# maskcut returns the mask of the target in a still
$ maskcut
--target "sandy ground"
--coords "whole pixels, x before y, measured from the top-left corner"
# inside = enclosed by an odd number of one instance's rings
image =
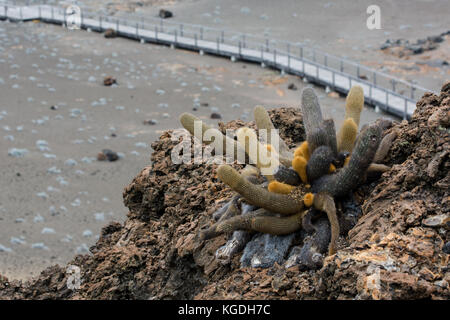
[[[209,119],[212,112],[219,112],[225,121],[240,118],[244,120],[252,119],[252,108],[259,103],[268,108],[278,106],[298,106],[300,91],[305,85],[298,77],[288,76],[251,64],[235,63],[225,59],[122,39],[104,39],[101,34],[67,30],[60,27],[38,23],[0,23],[0,274],[15,278],[26,278],[55,263],[65,263],[77,253],[86,253],[89,246],[94,243],[102,227],[110,220],[123,221],[127,212],[122,203],[122,190],[143,167],[149,163],[150,145],[163,130],[179,127],[177,115],[187,110],[214,124],[218,121]],[[362,58],[361,50],[350,49],[364,36],[355,36],[348,26],[330,28],[329,32],[323,32],[312,23],[308,30],[299,27],[312,19],[304,10],[278,10],[268,1],[256,7],[256,1],[229,1],[225,7],[222,1],[180,1],[173,5],[176,20],[220,26],[225,25],[253,33],[262,31],[261,25],[271,25],[268,32],[276,38],[283,34],[310,39],[311,45],[320,45],[323,50],[335,48],[338,54],[337,38],[346,35],[345,45],[349,51]],[[322,88],[316,88],[326,115],[337,120],[339,128],[345,99],[329,97]],[[105,147],[120,153],[122,157],[118,162],[98,162],[95,155]],[[442,29],[438,18],[428,20],[414,11],[404,13],[420,17],[418,25],[431,21],[430,35]],[[361,123],[374,120],[382,115],[366,107]],[[104,87],[101,80],[108,75],[117,77],[118,87]],[[335,5],[324,11],[329,15],[342,13],[342,6]],[[155,119],[158,124],[151,126],[142,124],[147,119]],[[374,45],[387,36],[381,36],[366,43]],[[289,15],[292,19],[288,26],[273,22],[288,20]],[[289,83],[296,83],[297,91],[287,90]],[[156,13],[159,6],[141,8]],[[18,151],[24,153],[22,157],[10,156]],[[242,6],[251,10],[242,14]],[[317,2],[318,9],[326,3]],[[296,2],[285,2],[293,7]],[[417,22],[412,16],[409,23]]]

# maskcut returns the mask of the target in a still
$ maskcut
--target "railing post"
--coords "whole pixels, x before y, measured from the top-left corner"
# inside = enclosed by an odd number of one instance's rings
[[[396,82],[393,78],[392,83],[392,87],[394,92],[396,92]]]
[[[155,40],[158,40],[158,28],[155,24],[155,32],[154,30],[155,34]]]
[[[42,18],[41,5],[38,6],[39,18],[41,19]]]
[[[300,57],[303,61],[303,48],[301,45],[300,50]]]
[[[160,22],[160,28],[161,32],[165,32],[163,30],[163,20],[161,17]]]
[[[183,37],[183,24],[180,24],[180,36]]]
[[[264,58],[263,53],[263,47],[261,44],[261,61],[263,61],[263,56]]]
[[[116,32],[119,32],[119,19],[116,19]]]
[[[103,30],[102,25],[102,21],[103,19],[101,15],[99,18],[99,27],[101,32]]]
[[[136,23],[136,37],[138,37],[139,33],[139,23]]]
[[[344,61],[340,60],[340,71],[343,72],[344,71],[344,67],[343,62]]]
[[[175,46],[177,45],[178,35],[177,30],[174,30],[174,34]]]
[[[203,27],[201,27],[200,30],[200,40],[203,40]]]
[[[376,85],[376,72],[373,72],[373,83],[375,87]]]
[[[20,20],[23,21],[23,17],[22,8],[21,6],[19,10],[20,14]]]
[[[361,66],[357,65],[357,77],[359,80],[360,76],[360,67]]]
[[[239,51],[239,55],[240,59],[242,55],[241,51],[241,47],[242,47],[241,41],[238,42]]]
[[[198,46],[197,33],[194,34],[194,39],[195,47],[198,48]]]
[[[245,34],[242,35],[243,41],[243,48],[246,48],[246,38]]]
[[[266,39],[266,51],[269,52],[269,41],[270,40]]]
[[[332,79],[333,89],[335,89],[335,73],[333,69],[332,71]]]
[[[224,32],[222,29],[221,34],[221,43],[224,43]]]
[[[324,59],[324,63],[326,67],[328,64],[328,60],[327,62],[328,58],[327,60],[328,57],[325,53]]]
[[[274,61],[275,66],[276,64],[276,49],[274,49],[273,55]]]
[[[291,57],[289,53],[288,54],[288,69],[289,73],[291,70],[290,63],[290,59]]]
[[[64,15],[63,26],[67,27],[66,18],[66,10],[64,10]]]
[[[386,105],[387,109],[389,105],[389,96],[387,90],[386,92]]]
[[[54,9],[52,5],[51,10],[51,20],[54,20]]]
[[[84,14],[83,16],[83,11],[81,11],[80,14],[80,28],[82,28],[83,24],[84,16],[83,18]]]
[[[319,79],[319,67],[320,66],[316,65],[316,78]]]
[[[372,98],[372,85],[369,84],[369,96],[371,100]]]
[[[316,62],[316,52],[313,48],[313,61]]]
[[[216,40],[217,46],[217,51],[219,54],[220,50],[220,40],[218,36]]]
[[[406,120],[407,118],[407,100],[408,99],[404,98],[404,113],[403,120]]]

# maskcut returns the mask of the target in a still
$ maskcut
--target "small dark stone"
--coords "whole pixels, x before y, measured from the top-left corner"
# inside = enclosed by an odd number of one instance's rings
[[[20,174],[22,173],[18,172],[17,171],[16,176],[20,177],[22,175]]]
[[[103,82],[105,86],[110,86],[114,84],[117,84],[117,80],[113,77],[112,76],[109,76],[105,77]]]
[[[428,40],[434,43],[439,43],[444,41],[443,37],[439,35],[437,36],[433,36],[427,37],[427,41]]]
[[[159,12],[159,17],[165,19],[173,17],[173,13],[171,11],[163,9],[162,8]]]
[[[52,110],[56,110],[59,108],[57,106],[53,105],[49,108]]]
[[[144,120],[143,123],[145,125],[154,125],[158,124],[158,121],[154,119],[150,119],[148,120]]]
[[[387,42],[385,43],[380,46],[380,50],[384,50],[390,47],[391,45],[391,44]]]
[[[424,52],[422,51],[424,51],[422,46],[418,45],[412,45],[407,48],[412,51],[413,54],[420,54]]]
[[[449,254],[450,254],[450,241],[446,243],[445,244],[442,249],[444,253]]]
[[[210,117],[212,119],[222,119],[222,116],[218,113],[212,113]]]
[[[113,161],[117,161],[119,158],[118,154],[115,152],[111,150],[108,149],[104,149],[98,154],[97,159],[99,161],[108,161],[112,162]]]
[[[113,29],[107,29],[106,31],[105,29],[104,36],[106,38],[115,38],[117,36],[117,32]]]
[[[203,107],[208,107],[209,105],[209,103],[206,102],[199,104]]]
[[[114,133],[111,133],[111,137],[116,137],[118,136]]]
[[[294,90],[294,91],[298,89],[296,85],[294,83],[290,83],[288,86],[289,91],[290,90]]]

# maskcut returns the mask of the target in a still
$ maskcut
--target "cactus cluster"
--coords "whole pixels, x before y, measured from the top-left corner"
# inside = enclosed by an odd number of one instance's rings
[[[340,230],[335,201],[349,194],[365,179],[367,172],[383,172],[389,169],[386,165],[376,164],[385,157],[396,134],[388,134],[383,139],[383,132],[390,123],[385,119],[362,127],[358,135],[360,117],[364,103],[364,95],[361,87],[354,85],[349,92],[346,100],[345,119],[337,134],[333,119],[323,119],[318,99],[313,89],[308,87],[302,91],[301,108],[306,135],[306,140],[293,150],[290,150],[286,143],[274,133],[275,128],[265,108],[258,106],[253,109],[258,132],[265,128],[267,135],[259,142],[256,131],[248,127],[237,130],[235,140],[220,133],[215,134],[222,141],[215,141],[223,145],[223,153],[228,148],[241,149],[245,151],[247,161],[252,160],[253,166],[248,165],[241,173],[226,164],[219,166],[217,172],[218,177],[233,190],[236,194],[226,206],[214,215],[216,222],[211,226],[201,229],[199,234],[200,238],[206,240],[224,233],[233,234],[231,240],[223,247],[218,250],[218,255],[226,260],[244,247],[249,238],[242,235],[242,230],[280,235],[290,234],[311,225],[309,212],[312,210],[324,212],[329,222],[329,236],[328,254],[334,254]],[[185,129],[194,135],[194,122],[200,120],[189,114],[182,114],[180,120]],[[210,127],[201,123],[201,136]],[[274,137],[278,140],[278,150],[273,149]],[[250,152],[252,142],[255,152]]]

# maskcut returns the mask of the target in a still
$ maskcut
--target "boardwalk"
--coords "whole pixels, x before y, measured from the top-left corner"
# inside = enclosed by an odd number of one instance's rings
[[[64,8],[46,5],[16,6],[9,3],[0,1],[0,18],[23,21],[38,19],[45,22],[65,25],[71,19],[82,28],[102,32],[107,29],[113,29],[121,36],[145,42],[164,44],[195,51],[228,57],[234,60],[240,60],[260,63],[277,69],[287,73],[294,74],[304,77],[310,82],[329,87],[336,91],[346,94],[352,85],[360,85],[364,90],[366,103],[377,107],[389,113],[406,119],[410,118],[415,108],[415,97],[429,90],[378,72],[356,63],[296,44],[281,42],[271,41],[253,36],[199,26],[177,23],[131,15],[123,17],[115,17],[103,16],[83,9],[78,16],[70,16]]]

